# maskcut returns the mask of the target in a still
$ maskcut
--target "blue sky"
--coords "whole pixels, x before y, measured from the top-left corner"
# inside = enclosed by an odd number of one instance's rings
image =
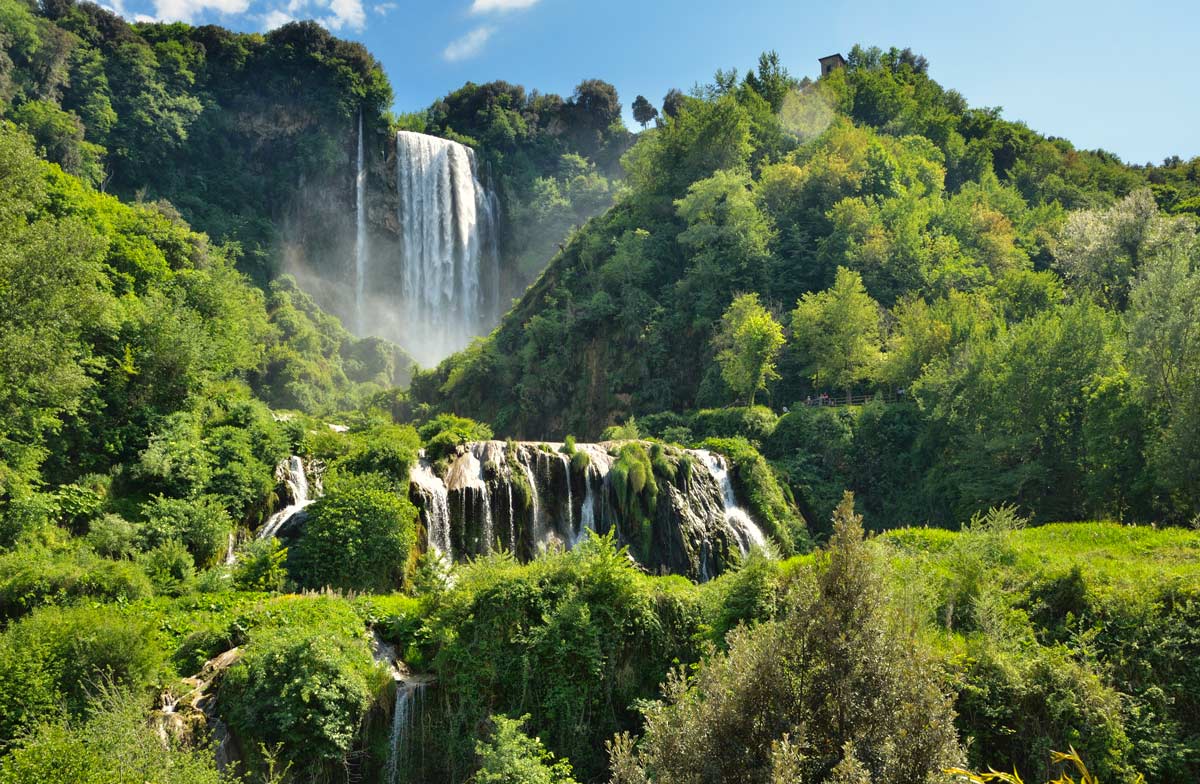
[[[750,68],[761,50],[775,49],[794,75],[816,75],[816,58],[854,45],[909,46],[929,58],[931,75],[945,86],[959,90],[972,105],[1002,106],[1006,117],[1022,120],[1043,133],[1067,137],[1083,148],[1105,148],[1132,162],[1159,161],[1167,155],[1200,156],[1200,3],[1173,0],[1133,3],[1102,0],[1082,2],[942,0],[917,4],[862,0],[853,4],[800,0],[438,0],[108,0],[125,16],[217,23],[245,31],[264,30],[290,18],[316,18],[340,36],[363,41],[382,63],[394,87],[398,112],[421,109],[464,82],[502,79],[566,96],[581,79],[596,77],[615,83],[626,106],[640,92],[657,104],[670,87],[689,88],[697,81],[708,81],[716,68]]]

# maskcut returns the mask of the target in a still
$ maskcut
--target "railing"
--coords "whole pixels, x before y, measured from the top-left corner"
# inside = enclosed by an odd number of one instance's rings
[[[857,394],[824,394],[810,396],[798,404],[808,407],[834,407],[863,405],[875,400],[887,403],[903,402],[909,399],[907,392],[903,390],[887,390],[869,393]]]

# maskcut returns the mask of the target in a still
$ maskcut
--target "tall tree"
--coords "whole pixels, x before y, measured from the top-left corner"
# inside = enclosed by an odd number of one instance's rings
[[[731,389],[740,397],[748,398],[749,405],[753,405],[757,391],[764,388],[769,380],[779,377],[775,368],[778,355],[785,341],[782,327],[759,301],[758,294],[750,293],[736,297],[723,315],[720,328],[714,339],[714,345],[717,349],[716,358],[721,367],[722,376]]]
[[[873,379],[881,358],[880,313],[878,304],[866,293],[860,274],[839,266],[833,287],[821,293],[810,292],[804,295],[793,312],[792,328],[798,350],[804,359],[807,373],[819,388],[823,385],[850,391],[855,384]]]
[[[658,109],[653,106],[643,95],[638,95],[632,105],[633,114],[636,121],[645,129],[659,114]]]

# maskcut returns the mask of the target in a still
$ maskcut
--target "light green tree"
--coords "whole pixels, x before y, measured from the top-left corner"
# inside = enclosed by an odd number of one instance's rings
[[[554,754],[547,751],[539,737],[531,737],[522,730],[522,725],[530,718],[528,714],[518,719],[497,715],[492,718],[494,729],[489,740],[476,742],[476,753],[481,763],[480,769],[472,780],[478,784],[575,784],[572,767],[567,759],[556,760]]]
[[[760,302],[757,294],[749,293],[736,297],[722,316],[720,328],[713,341],[717,352],[716,358],[720,366],[723,379],[738,396],[748,398],[749,405],[753,405],[757,391],[764,389],[768,381],[779,378],[776,368],[776,360],[785,340],[782,327]]]
[[[796,345],[805,363],[806,372],[818,387],[824,385],[849,391],[857,383],[874,379],[881,360],[880,312],[878,304],[866,293],[860,274],[839,266],[833,287],[823,292],[804,294],[793,313],[792,327]]]

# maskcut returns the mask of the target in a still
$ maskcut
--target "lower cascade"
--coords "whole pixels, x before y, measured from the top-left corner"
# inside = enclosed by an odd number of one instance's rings
[[[302,521],[305,510],[322,492],[319,467],[315,466],[307,466],[301,457],[292,455],[277,466],[275,474],[277,481],[286,488],[289,502],[284,508],[274,513],[259,530],[256,536],[260,539],[268,539],[276,536],[284,529]],[[311,468],[313,475],[313,482],[308,481]]]
[[[558,444],[490,441],[465,444],[443,461],[422,458],[410,473],[410,496],[420,509],[427,550],[456,561],[505,549],[525,561],[549,547],[574,548],[593,531],[602,535],[610,533],[648,570],[706,580],[718,575],[737,559],[766,544],[766,537],[747,511],[738,504],[726,457],[704,450],[688,450],[637,442],[574,445],[573,452]],[[652,479],[634,492],[628,464],[640,462],[640,472],[653,461]]]

